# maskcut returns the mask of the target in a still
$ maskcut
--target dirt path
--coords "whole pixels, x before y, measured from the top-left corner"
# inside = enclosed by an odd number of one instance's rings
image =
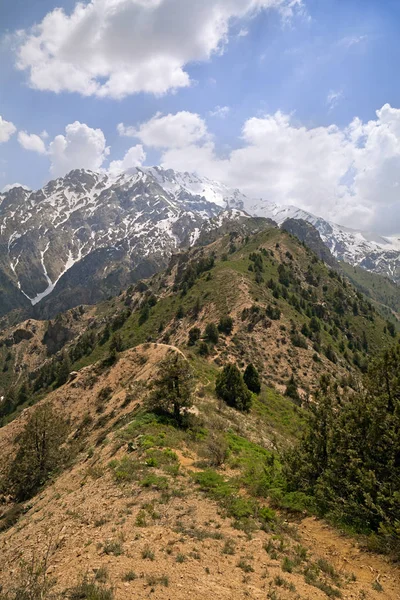
[[[315,554],[325,558],[334,565],[337,570],[356,575],[356,581],[348,587],[353,590],[345,594],[343,598],[369,598],[385,600],[400,600],[400,566],[391,562],[383,556],[367,552],[359,548],[354,540],[340,533],[319,519],[310,517],[303,520],[299,526],[299,531],[304,546],[312,550]],[[372,587],[375,581],[383,587],[381,592]],[[380,586],[375,583],[376,588]]]

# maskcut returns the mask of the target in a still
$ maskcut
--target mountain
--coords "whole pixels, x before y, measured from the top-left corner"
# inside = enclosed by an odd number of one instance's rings
[[[198,239],[201,243],[172,256],[167,267],[146,280],[131,285],[117,296],[93,306],[72,309],[47,322],[31,319],[0,332],[0,396],[6,396],[9,389],[14,387],[17,407],[22,406],[17,388],[26,380],[34,391],[40,394],[56,383],[60,364],[68,353],[71,369],[78,370],[97,361],[107,359],[114,334],[120,338],[119,347],[128,348],[145,342],[165,343],[180,347],[186,344],[189,330],[197,326],[203,333],[209,321],[216,322],[228,315],[234,319],[234,337],[208,348],[206,354],[217,359],[252,362],[265,372],[265,380],[283,391],[291,374],[295,373],[299,387],[310,394],[324,372],[345,380],[365,369],[369,354],[389,344],[396,333],[367,300],[336,271],[327,265],[295,237],[267,219],[244,217],[224,222],[220,215],[210,220]]]
[[[383,237],[377,234],[354,230],[331,222],[291,205],[284,206],[262,201],[249,201],[245,202],[245,209],[251,214],[271,218],[280,225],[288,219],[300,219],[311,223],[318,231],[323,241],[336,259],[381,275],[389,277],[396,283],[400,283],[400,236]]]
[[[339,269],[339,264],[330,251],[324,243],[317,229],[309,222],[303,219],[288,218],[282,223],[281,228],[295,236],[309,248],[326,264],[336,269]]]
[[[287,486],[286,456],[305,432],[320,380],[325,388],[331,384],[336,404],[329,423],[337,419],[341,399],[355,394],[369,358],[378,350],[390,347],[396,336],[367,300],[293,235],[265,219],[241,216],[235,220],[213,217],[198,238],[201,243],[172,256],[167,268],[95,306],[74,308],[48,322],[30,319],[0,335],[0,492],[0,599],[128,600],[132,598],[205,599],[213,589],[218,599],[247,598],[291,599],[358,598],[397,600],[400,575],[398,565],[357,546],[350,536],[352,522],[347,522],[346,537],[316,515],[314,497]],[[252,403],[244,412],[217,395],[217,384],[224,369],[235,366],[234,382]],[[377,486],[370,463],[364,465],[363,478],[357,476],[363,466],[361,460],[350,473],[357,484]],[[327,419],[320,418],[314,437],[322,453],[335,445],[324,440]],[[242,376],[252,363],[258,375],[259,388],[251,394]],[[350,497],[354,510],[375,507],[362,496],[344,495],[340,489],[339,502]],[[177,416],[165,400],[183,398],[188,411]],[[371,546],[385,537],[362,524],[363,541],[369,533]],[[388,511],[392,510],[392,487],[381,486],[375,496],[388,498]],[[374,437],[378,452],[399,436]],[[375,420],[362,406],[360,422],[375,428]],[[385,460],[384,467],[397,475],[395,459]],[[318,241],[311,224],[299,225]],[[390,369],[389,385],[398,375]],[[354,461],[354,441],[348,455]]]
[[[211,239],[212,230],[220,226],[220,219],[226,221],[246,218],[246,214],[270,219],[281,225],[290,218],[293,228],[300,219],[314,226],[328,250],[324,259],[328,261],[330,254],[336,259],[400,281],[400,240],[354,231],[332,223],[292,206],[280,206],[262,201],[256,202],[243,194],[220,183],[196,175],[153,167],[132,169],[131,173],[113,177],[105,173],[76,170],[63,177],[50,182],[38,192],[16,187],[0,195],[0,317],[7,315],[7,323],[17,322],[24,318],[48,318],[80,304],[94,304],[116,294],[122,289],[165,268],[171,255],[181,249],[190,247],[200,238],[201,244]],[[321,244],[309,228],[307,235],[308,243]]]
[[[92,304],[118,292],[122,288],[137,280],[151,275],[166,265],[171,254],[179,248],[189,246],[197,239],[203,222],[229,208],[242,208],[244,195],[223,185],[191,175],[155,168],[135,169],[132,174],[115,177],[83,170],[76,170],[63,177],[50,182],[40,191],[31,192],[20,187],[0,195],[0,294],[4,300],[0,305],[0,316],[6,314],[11,307],[25,309],[41,305],[39,310],[30,314],[49,316],[81,303]],[[51,293],[51,302],[46,302]]]

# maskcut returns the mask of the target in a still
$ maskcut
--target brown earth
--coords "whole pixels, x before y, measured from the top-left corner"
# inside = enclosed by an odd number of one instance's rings
[[[47,574],[56,581],[55,590],[61,592],[74,585],[87,573],[113,588],[116,600],[153,598],[163,600],[203,600],[212,596],[219,600],[230,600],[244,598],[282,600],[293,598],[313,600],[322,600],[331,594],[332,582],[326,576],[328,594],[305,579],[305,569],[323,558],[334,569],[343,599],[400,600],[400,568],[383,557],[365,552],[351,539],[342,535],[322,521],[312,518],[289,524],[279,533],[256,530],[248,533],[235,529],[220,507],[201,493],[189,473],[197,471],[198,457],[193,449],[181,443],[176,451],[181,469],[175,477],[154,469],[155,474],[168,478],[168,490],[158,489],[156,485],[144,486],[137,481],[117,483],[109,467],[110,461],[134,456],[113,425],[122,424],[122,430],[129,425],[131,415],[144,398],[145,384],[153,378],[157,363],[172,349],[169,345],[146,344],[124,353],[112,368],[100,373],[97,366],[82,369],[73,380],[49,395],[46,400],[71,416],[71,429],[75,433],[89,414],[93,422],[86,433],[85,445],[72,466],[27,504],[27,511],[13,527],[0,533],[0,584],[6,589],[16,581],[21,561],[42,560],[48,551]],[[0,430],[0,456],[8,456],[15,435],[21,430],[32,408],[28,408],[19,418]],[[300,544],[307,550],[302,566],[289,571],[284,566],[285,557],[292,556]],[[108,385],[113,391],[105,406],[99,406],[98,393]],[[128,572],[135,572],[135,578],[128,580]]]

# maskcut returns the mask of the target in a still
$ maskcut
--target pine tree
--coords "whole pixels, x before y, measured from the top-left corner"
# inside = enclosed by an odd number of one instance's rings
[[[206,325],[205,332],[205,336],[208,341],[213,344],[217,344],[219,339],[219,335],[217,327],[214,323],[209,323]]]
[[[193,346],[200,338],[201,332],[199,328],[197,327],[195,327],[189,330],[188,343],[189,346]]]
[[[5,479],[5,486],[7,491],[16,501],[24,501],[33,496],[36,492],[46,481],[53,471],[59,467],[64,457],[62,446],[66,438],[68,429],[66,422],[61,415],[57,412],[48,403],[35,408],[22,432],[17,439],[17,453],[11,464]]]
[[[338,395],[337,386],[327,379],[323,380],[321,389],[312,405],[306,429],[300,444],[292,451],[287,454],[285,466],[289,491],[299,490],[313,496],[320,511],[362,533],[375,532],[375,544],[388,551],[399,554],[400,548],[400,346],[382,354],[370,367],[361,391],[349,393],[344,398]]]
[[[68,355],[65,351],[62,356],[61,361],[58,368],[57,375],[56,385],[58,387],[66,383],[68,379],[71,369],[71,363]]]
[[[150,314],[150,308],[147,302],[142,306],[140,313],[138,321],[139,326],[143,325],[149,318]]]
[[[177,352],[172,352],[167,355],[165,359],[159,363],[158,368],[157,376],[154,383],[154,389],[148,400],[148,407],[154,410],[160,410],[172,413],[177,423],[182,424],[183,413],[193,406],[193,398],[194,382],[193,373],[189,363],[182,355]]]
[[[227,363],[217,377],[216,384],[216,391],[217,397],[221,399],[229,405],[241,411],[247,412],[250,410],[252,401],[251,394],[245,383],[241,374],[236,365]]]
[[[253,364],[249,364],[246,368],[244,374],[243,379],[249,390],[259,395],[261,388],[261,382],[259,374],[257,370]]]
[[[224,333],[227,335],[230,335],[232,331],[234,322],[231,316],[222,316],[220,320],[218,326],[218,328],[219,332]]]
[[[293,373],[287,384],[286,390],[285,392],[285,396],[289,397],[296,402],[300,403],[301,399],[299,395],[298,390],[297,384],[293,375]]]
[[[121,352],[123,349],[123,343],[122,339],[121,334],[117,332],[113,336],[110,342],[110,352]]]

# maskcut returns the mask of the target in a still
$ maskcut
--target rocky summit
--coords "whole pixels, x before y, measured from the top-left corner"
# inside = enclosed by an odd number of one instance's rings
[[[114,295],[128,285],[165,267],[171,255],[178,250],[192,246],[201,235],[202,230],[221,226],[221,220],[251,215],[270,218],[281,225],[287,220],[306,221],[318,231],[320,238],[336,259],[389,277],[398,282],[400,275],[400,240],[358,232],[333,224],[295,207],[279,207],[273,203],[250,199],[239,191],[197,175],[153,167],[133,169],[130,173],[116,177],[80,169],[50,182],[39,191],[30,191],[18,186],[0,195],[0,317],[18,308],[26,316],[49,317],[80,304],[92,304]]]

